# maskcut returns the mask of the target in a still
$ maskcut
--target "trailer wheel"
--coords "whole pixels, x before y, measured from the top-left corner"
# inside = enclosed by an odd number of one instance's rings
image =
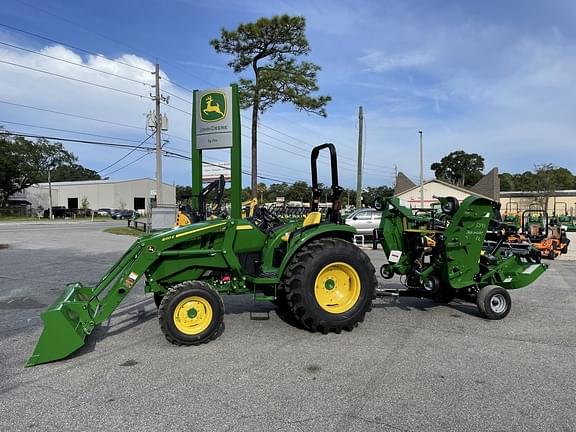
[[[288,291],[286,297],[294,318],[305,328],[314,332],[318,331],[325,334],[331,332],[340,333],[342,329],[350,331],[360,322],[364,320],[365,314],[371,310],[373,297],[375,299],[377,282],[374,267],[365,253],[352,243],[339,239],[328,238],[313,241],[302,248],[293,258],[287,270],[285,284]]]
[[[222,299],[218,293],[206,283],[199,281],[192,281],[179,284],[171,288],[162,300],[158,312],[160,327],[167,340],[176,345],[197,345],[208,342],[219,336],[223,329],[224,306]]]
[[[459,207],[459,203],[457,199],[457,198],[450,196],[445,199],[445,203],[441,205],[441,209],[446,215],[453,216],[457,211]]]
[[[478,294],[477,299],[477,306],[482,315],[489,319],[494,320],[502,319],[507,316],[511,309],[511,299],[509,293],[504,288],[497,286],[490,286],[490,285],[482,288]]]
[[[380,267],[380,275],[385,279],[391,279],[394,275],[394,271],[390,265],[385,264]]]

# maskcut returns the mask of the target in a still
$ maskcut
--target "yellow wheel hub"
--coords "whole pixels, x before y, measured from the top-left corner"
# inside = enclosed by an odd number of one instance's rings
[[[179,303],[174,310],[173,317],[174,324],[179,331],[187,335],[196,335],[201,333],[207,329],[211,323],[213,318],[213,311],[211,305],[205,298],[197,296],[192,296],[186,298]]]
[[[314,290],[316,300],[321,308],[326,311],[332,313],[337,314],[346,312],[355,306],[360,295],[361,288],[361,284],[359,276],[356,270],[348,264],[341,262],[335,262],[326,266],[321,270],[316,278]]]

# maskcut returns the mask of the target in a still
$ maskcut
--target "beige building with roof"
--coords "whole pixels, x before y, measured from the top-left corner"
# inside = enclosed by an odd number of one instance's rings
[[[424,182],[423,187],[423,207],[429,207],[434,203],[438,201],[434,196],[452,196],[461,201],[470,195],[474,195],[491,199],[496,201],[500,201],[500,183],[498,173],[498,169],[494,168],[487,174],[476,184],[468,189],[456,186],[440,180],[435,179]],[[403,173],[399,172],[396,179],[396,185],[394,191],[394,195],[406,203],[409,207],[416,208],[422,207],[421,202],[421,193],[420,186],[413,182]]]
[[[83,208],[83,202],[87,202],[87,208],[96,209],[102,208],[119,209],[130,209],[148,212],[150,208],[150,201],[155,195],[156,183],[154,179],[146,178],[113,181],[109,180],[99,180],[64,182],[53,182],[51,186],[52,190],[52,206],[63,206],[69,209],[76,209]],[[28,188],[18,195],[18,199],[28,201],[32,209],[49,208],[49,193],[48,183],[41,183]],[[160,204],[176,205],[176,190],[175,186],[164,183],[162,192],[165,202]]]

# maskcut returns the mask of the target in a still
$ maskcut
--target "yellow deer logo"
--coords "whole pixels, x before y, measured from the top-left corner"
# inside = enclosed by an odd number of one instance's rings
[[[208,114],[213,112],[219,114],[223,118],[225,114],[221,111],[220,106],[220,104],[216,102],[214,103],[211,95],[210,95],[205,99],[206,103],[206,107],[203,111],[205,115],[209,115]]]

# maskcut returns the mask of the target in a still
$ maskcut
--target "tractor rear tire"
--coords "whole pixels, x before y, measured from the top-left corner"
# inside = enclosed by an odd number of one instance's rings
[[[350,331],[365,319],[365,314],[372,309],[372,301],[376,295],[377,282],[373,265],[365,253],[352,243],[340,239],[326,238],[312,241],[295,254],[286,272],[284,284],[287,291],[286,298],[293,317],[303,327],[313,332],[321,332],[325,334],[330,332],[339,333],[343,330]]]
[[[160,327],[167,340],[176,345],[199,345],[210,341],[216,338],[222,333],[224,326],[223,322],[224,308],[222,299],[218,293],[206,283],[199,281],[192,281],[179,284],[171,288],[162,299],[158,312]]]
[[[507,316],[511,309],[511,299],[508,291],[501,287],[489,285],[481,289],[477,296],[477,305],[480,312],[483,316],[491,320],[500,320]]]

